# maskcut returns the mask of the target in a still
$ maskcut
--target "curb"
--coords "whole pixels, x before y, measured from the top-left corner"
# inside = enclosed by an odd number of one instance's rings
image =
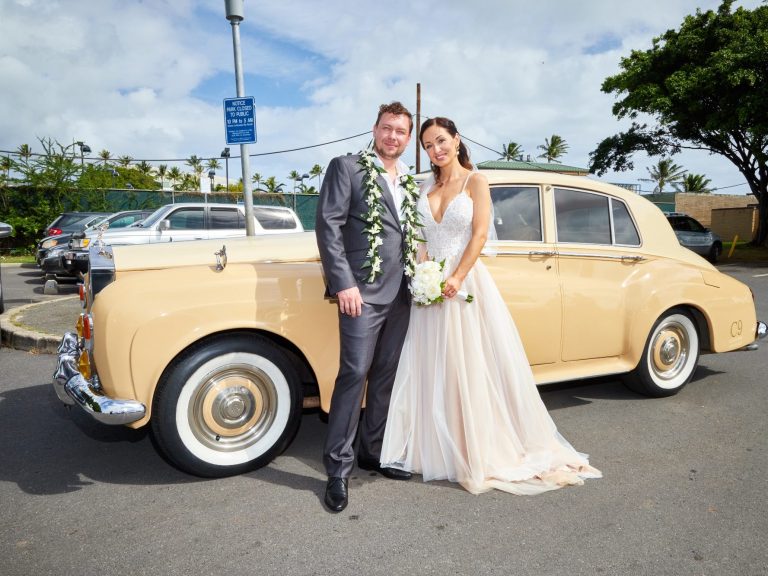
[[[0,345],[20,350],[41,354],[53,354],[57,353],[58,346],[63,335],[59,335],[29,330],[18,326],[13,323],[13,319],[18,315],[32,308],[46,305],[66,298],[28,304],[8,310],[0,316]],[[72,296],[67,298],[72,299],[78,297]]]

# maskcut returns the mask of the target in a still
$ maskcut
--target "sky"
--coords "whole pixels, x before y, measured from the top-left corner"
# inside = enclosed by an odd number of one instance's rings
[[[472,2],[453,0],[244,0],[245,19],[240,26],[245,95],[255,97],[258,143],[249,146],[251,173],[277,177],[290,191],[289,172],[307,173],[315,163],[325,167],[332,157],[363,149],[371,137],[366,135],[323,146],[314,146],[371,131],[379,104],[399,99],[415,114],[417,82],[421,85],[421,117],[450,116],[467,139],[473,161],[496,160],[506,142],[515,141],[535,160],[545,139],[557,133],[570,145],[562,163],[586,168],[590,153],[600,141],[629,127],[610,112],[616,97],[599,90],[605,78],[619,72],[620,58],[651,47],[652,39],[680,25],[686,15],[719,7],[719,0],[476,0]],[[112,154],[187,169],[182,159],[218,157],[226,145],[222,99],[236,96],[232,34],[222,0],[0,0],[0,151],[14,151],[23,143],[42,153],[38,138],[51,138],[65,145],[81,140],[91,148],[94,159],[103,148]],[[721,193],[748,194],[744,178],[728,160],[700,151],[686,151],[673,160],[691,173],[704,174]],[[601,180],[633,184],[650,191],[647,168],[659,160],[638,153],[633,171],[603,175]],[[229,177],[240,177],[239,146],[230,146]],[[402,160],[415,166],[415,136]],[[761,0],[737,0],[735,7],[755,8]],[[421,166],[429,164],[422,151]]]

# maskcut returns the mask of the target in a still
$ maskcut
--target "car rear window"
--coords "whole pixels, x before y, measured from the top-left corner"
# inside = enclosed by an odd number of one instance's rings
[[[219,229],[245,229],[245,221],[244,217],[237,208],[218,208],[214,207],[210,209],[209,217],[210,219],[210,229],[218,230]]]
[[[278,229],[283,230],[292,229],[296,229],[296,222],[293,216],[293,213],[289,211],[266,207],[254,207],[254,216],[261,226],[266,230],[273,230]]]

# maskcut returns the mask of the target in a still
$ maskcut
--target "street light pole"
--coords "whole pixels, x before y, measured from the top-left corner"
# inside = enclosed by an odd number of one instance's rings
[[[233,44],[237,97],[244,97],[245,95],[241,58],[239,26],[244,17],[243,0],[224,0],[226,17],[230,22],[232,29]],[[252,190],[250,179],[248,144],[240,144],[240,150],[244,197],[244,205],[246,220],[246,236],[255,236]]]
[[[214,182],[215,172],[212,168],[208,171],[208,175],[210,182],[210,193],[214,193]],[[207,202],[207,195],[206,193],[205,198],[206,204]]]
[[[77,141],[76,144],[79,148],[80,149],[81,163],[81,170],[83,169],[84,165],[84,154],[90,154],[91,150],[89,146],[83,142],[81,141]]]
[[[311,176],[308,174],[304,174],[300,176],[299,176],[298,180],[300,188],[303,185],[303,181]],[[296,211],[297,206],[296,199],[296,191],[294,187],[293,202],[293,209],[295,213]]]
[[[230,147],[225,147],[221,153],[221,157],[225,159],[225,169],[226,189],[229,193],[228,172],[228,161],[230,157]]]

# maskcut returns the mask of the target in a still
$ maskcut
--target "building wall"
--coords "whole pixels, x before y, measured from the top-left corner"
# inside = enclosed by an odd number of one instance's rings
[[[689,193],[675,193],[675,211],[687,214],[700,222],[707,227],[712,227],[712,211],[716,209],[729,208],[743,208],[753,204],[756,205],[757,201],[753,195],[731,195],[711,194]]]
[[[721,237],[723,241],[732,241],[737,234],[740,241],[751,241],[756,233],[758,224],[758,207],[755,205],[742,208],[716,208],[711,211],[711,223],[710,228]]]

